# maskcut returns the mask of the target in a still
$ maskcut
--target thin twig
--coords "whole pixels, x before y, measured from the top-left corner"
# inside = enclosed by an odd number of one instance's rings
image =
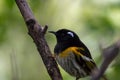
[[[17,60],[16,56],[14,52],[13,51],[10,55],[11,68],[12,72],[12,80],[19,80],[19,72],[18,67]]]
[[[44,27],[42,33],[45,34],[48,28],[48,25],[44,25],[46,26]]]
[[[92,80],[98,80],[102,77],[104,73],[107,69],[111,62],[115,59],[119,52],[120,48],[120,41],[119,41],[114,44],[102,50],[103,57],[103,61],[101,65],[99,70],[96,72],[94,72],[96,73],[92,75]]]

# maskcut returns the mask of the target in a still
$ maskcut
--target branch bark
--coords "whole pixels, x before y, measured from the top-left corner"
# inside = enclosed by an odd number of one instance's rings
[[[98,80],[102,77],[103,77],[104,72],[106,71],[111,62],[115,59],[119,52],[120,48],[120,41],[119,41],[114,44],[104,49],[102,49],[103,59],[103,61],[101,65],[99,70],[95,71],[94,75],[93,73],[92,76],[92,80]]]
[[[48,26],[45,26],[43,29],[42,26],[38,24],[38,23],[35,19],[30,8],[29,7],[26,1],[27,0],[15,0],[18,7],[23,17],[28,29],[28,33],[32,38],[34,42],[35,43],[40,55],[41,55],[43,61],[50,76],[52,80],[62,80],[62,76],[61,75],[57,64],[56,63],[56,62],[52,56],[52,55],[45,39],[45,36],[44,36],[47,30]]]

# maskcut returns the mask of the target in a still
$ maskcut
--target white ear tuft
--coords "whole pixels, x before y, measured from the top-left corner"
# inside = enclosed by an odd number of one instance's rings
[[[67,32],[67,34],[68,34],[73,37],[74,37],[74,34],[71,32]]]

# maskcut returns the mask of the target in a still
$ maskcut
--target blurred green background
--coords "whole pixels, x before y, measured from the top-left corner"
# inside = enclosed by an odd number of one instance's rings
[[[48,30],[52,30],[55,31],[62,28],[66,28],[74,31],[78,34],[80,38],[87,46],[90,50],[90,51],[98,66],[99,67],[102,60],[101,54],[99,46],[102,44],[104,48],[112,44],[118,40],[120,35],[120,0],[27,0],[30,6],[33,11],[34,15],[40,24],[43,26],[47,24],[49,26]],[[16,5],[14,0],[0,0],[0,80],[50,80],[50,79],[49,75],[48,75],[44,65],[33,41],[29,35],[24,21],[17,6]],[[120,68],[119,57],[113,61],[113,62],[108,69],[107,68],[106,74],[109,80],[119,80],[120,78],[119,73],[120,75]],[[46,35],[46,39],[49,45],[52,52],[56,43],[56,41],[55,36],[52,35],[48,33]],[[74,80],[75,78],[69,75],[61,69],[61,72],[63,76],[64,80]],[[89,80],[89,76],[88,78],[84,78],[80,80]]]

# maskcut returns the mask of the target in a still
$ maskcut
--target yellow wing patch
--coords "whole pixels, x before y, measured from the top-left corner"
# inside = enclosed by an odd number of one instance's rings
[[[79,47],[81,48],[75,47],[70,47],[60,53],[59,56],[62,57],[67,57],[70,53],[71,52],[72,52],[77,55],[82,56],[84,55],[77,51],[79,49],[84,50],[84,48]]]
[[[81,53],[79,53],[81,52],[76,50],[83,50],[84,52],[84,48],[79,47],[81,48],[79,48],[75,47],[73,48],[74,54],[78,55],[82,57],[82,60],[83,58],[89,68],[91,69],[95,67],[94,61],[90,58],[86,56]]]
[[[72,51],[71,48],[72,47],[68,48],[60,53],[59,54],[60,57],[65,57],[69,56],[70,52]]]
[[[76,55],[82,57],[82,58],[86,63],[88,67],[89,65],[90,70],[91,69],[95,66],[94,61],[90,58],[86,56],[81,53],[80,53],[79,49],[80,50],[84,51],[84,48],[80,47],[79,48],[77,47],[70,47],[68,48],[59,54],[59,57],[65,57],[69,56],[69,55],[71,52]]]

